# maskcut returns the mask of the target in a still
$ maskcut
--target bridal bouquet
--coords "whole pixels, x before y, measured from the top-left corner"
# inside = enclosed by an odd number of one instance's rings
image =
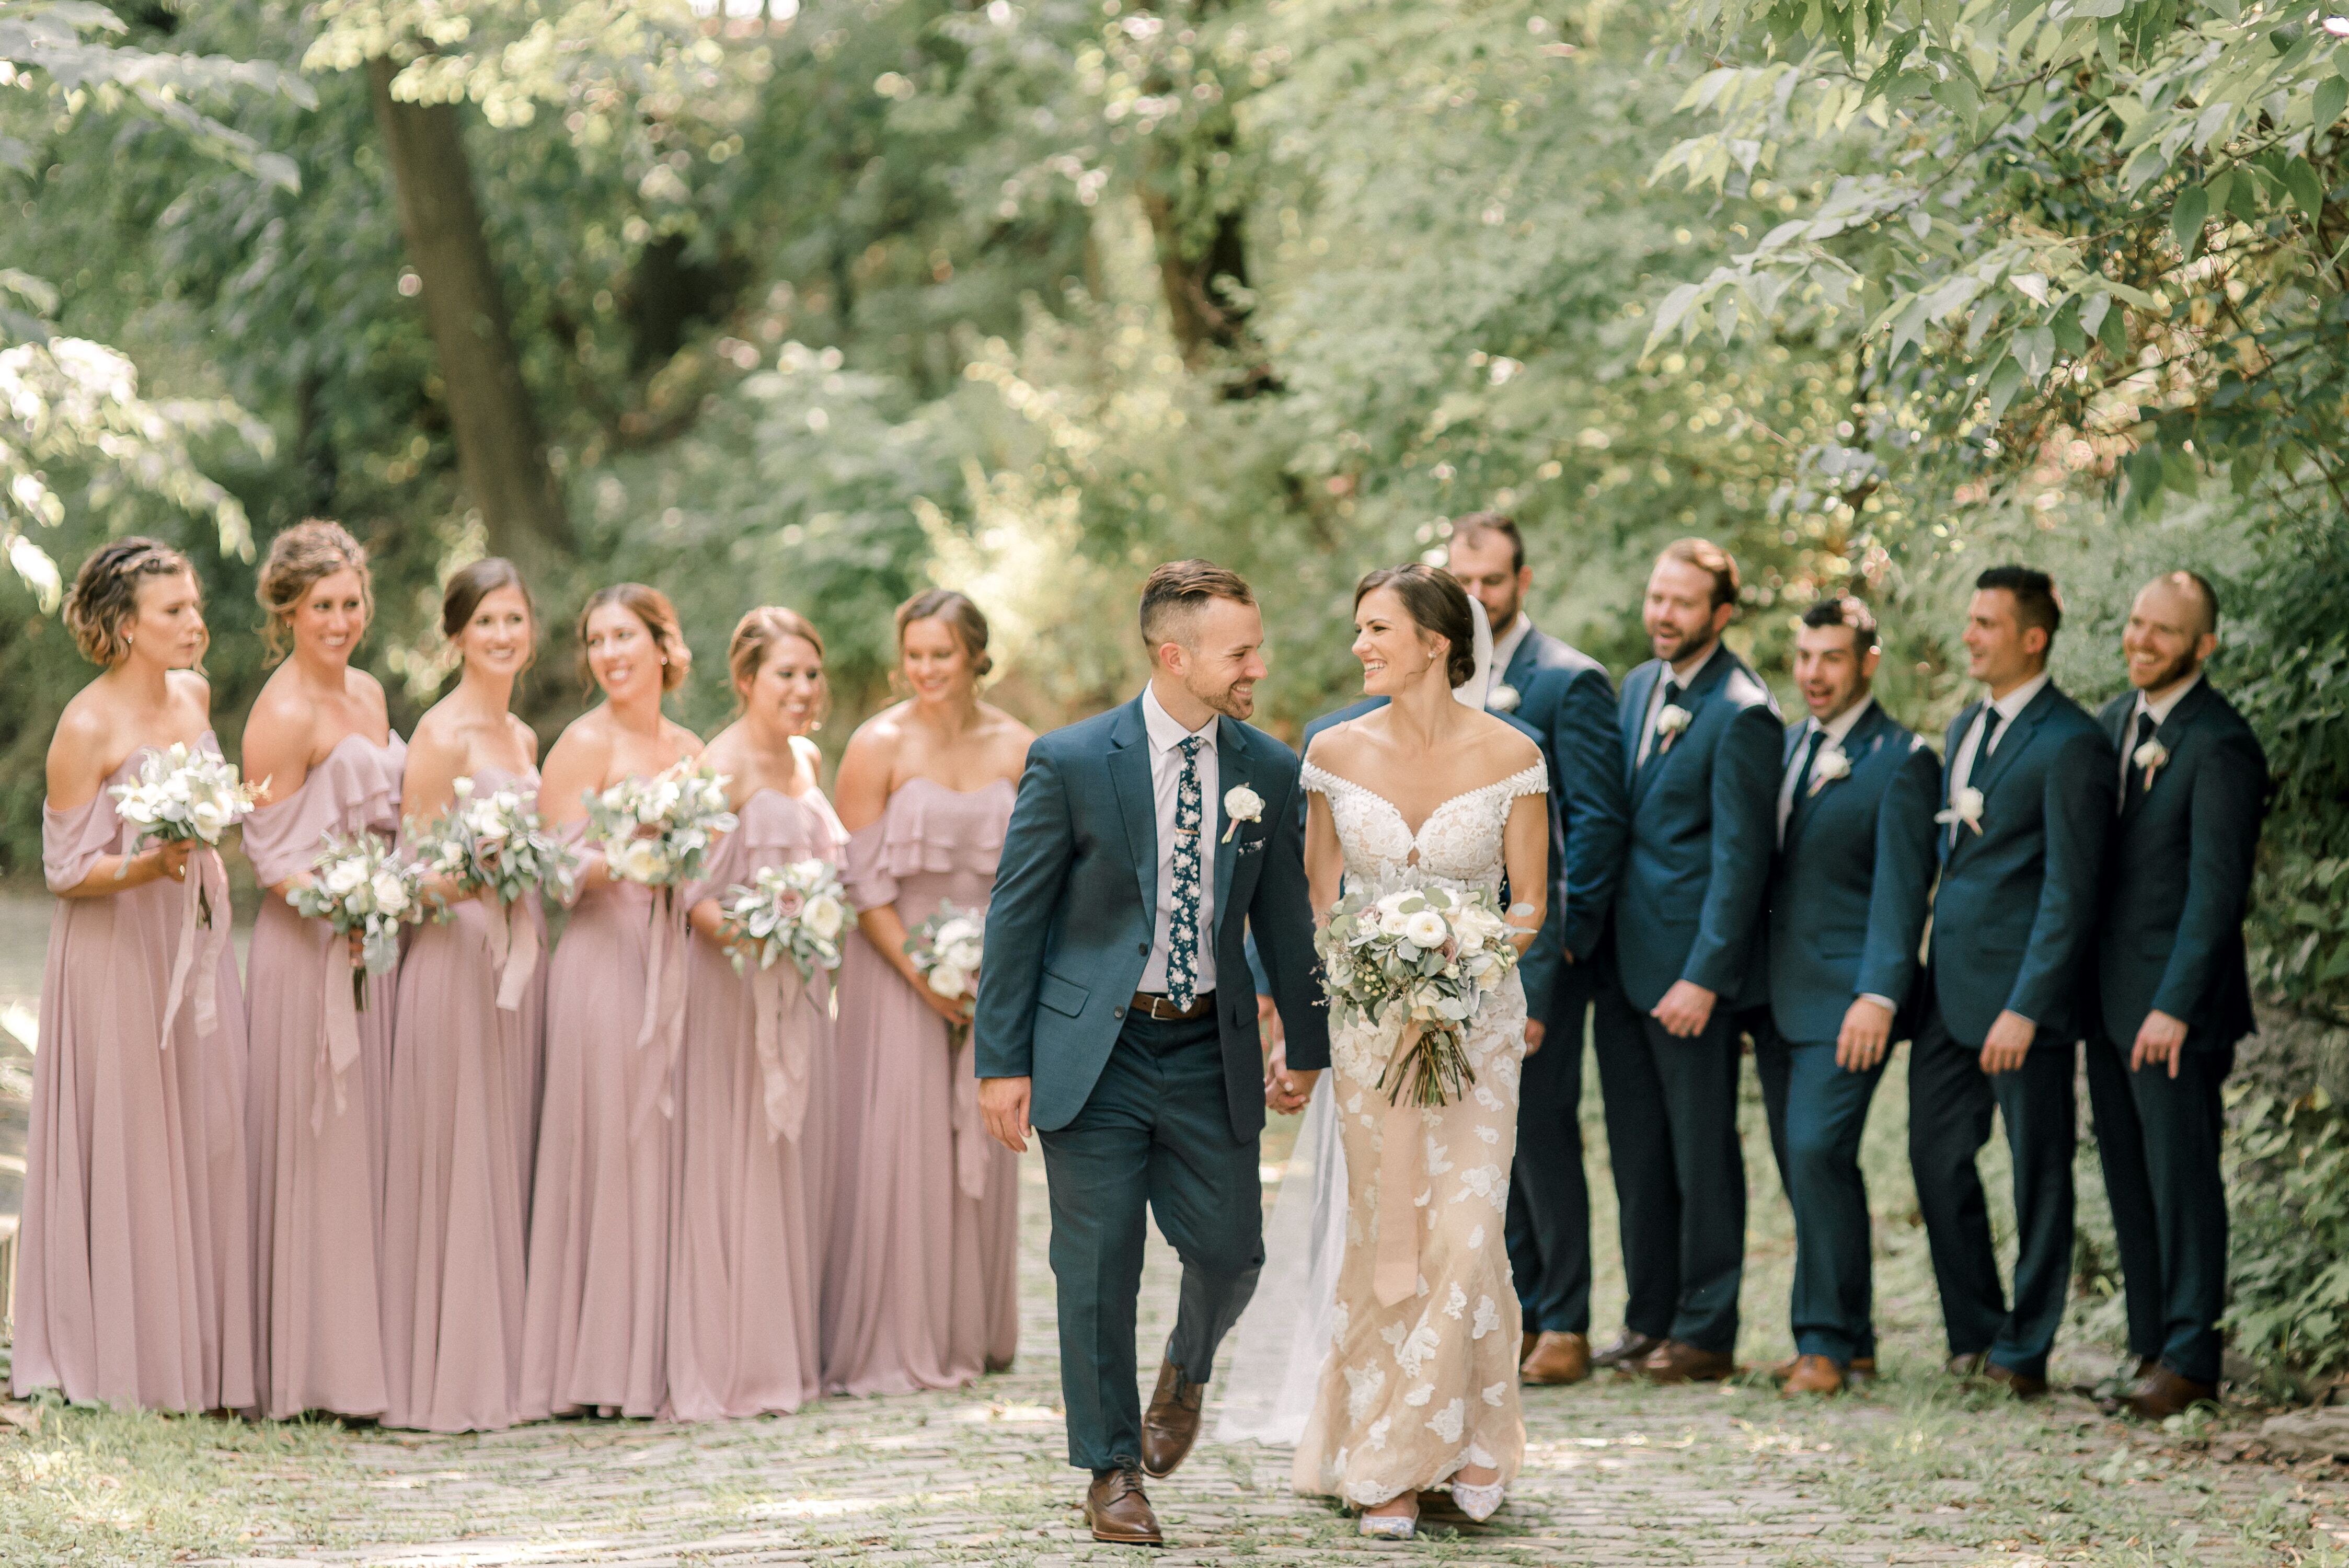
[[[950,1000],[974,995],[983,950],[985,922],[984,913],[957,910],[949,901],[942,901],[937,911],[914,929],[905,944],[905,952],[926,985],[936,994]],[[953,1042],[958,1045],[967,1026],[956,1026]]]
[[[479,796],[471,778],[459,778],[454,784],[455,799],[450,810],[436,821],[409,834],[412,856],[426,873],[449,877],[466,896],[487,889],[502,904],[512,904],[542,888],[568,903],[577,867],[576,853],[546,829],[529,800],[516,790],[501,789]]]
[[[652,887],[673,889],[695,880],[717,838],[737,826],[724,789],[729,779],[710,768],[687,758],[649,779],[625,779],[599,794],[586,797],[590,834],[598,841],[614,877]]]
[[[353,1000],[358,1011],[367,1010],[367,978],[388,973],[397,965],[398,927],[419,920],[424,913],[420,889],[424,868],[396,859],[389,845],[370,832],[347,838],[327,833],[308,883],[287,892],[286,900],[301,916],[325,919],[337,934],[361,935],[360,952],[353,965]]]
[[[1338,1024],[1355,1018],[1374,1024],[1398,1005],[1417,1038],[1381,1075],[1377,1084],[1396,1105],[1407,1092],[1415,1106],[1434,1107],[1453,1103],[1475,1078],[1464,1051],[1464,1026],[1482,1001],[1517,965],[1519,956],[1497,902],[1490,893],[1429,888],[1394,892],[1375,899],[1359,892],[1341,899],[1315,940],[1324,968],[1324,987]]]
[[[751,886],[735,885],[721,899],[720,934],[730,940],[729,957],[738,975],[747,973],[748,960],[755,954],[758,968],[763,971],[786,956],[795,964],[803,980],[812,982],[818,971],[836,970],[843,960],[839,939],[848,918],[846,896],[835,868],[830,861],[812,858],[758,870]]]
[[[137,843],[191,841],[216,849],[226,829],[252,812],[266,786],[242,783],[238,767],[213,753],[177,742],[165,750],[147,752],[135,780],[109,788],[119,818],[140,830]],[[199,921],[208,928],[212,922],[208,892],[198,882]],[[128,874],[127,857],[116,876]]]

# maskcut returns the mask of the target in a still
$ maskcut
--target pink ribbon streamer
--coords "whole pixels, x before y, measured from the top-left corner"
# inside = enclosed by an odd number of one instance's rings
[[[1393,1306],[1415,1295],[1418,1286],[1418,1213],[1424,1167],[1421,1109],[1413,1103],[1392,1103],[1384,1109],[1379,1179],[1378,1234],[1372,1277],[1374,1295],[1381,1306]],[[1395,1073],[1421,1037],[1421,1026],[1414,1021],[1404,1029],[1390,1064],[1389,1073]]]
[[[537,929],[523,899],[492,909],[488,921],[489,942],[493,967],[500,976],[495,1006],[508,1012],[519,1011],[539,956]]]
[[[632,1135],[644,1131],[657,1109],[661,1117],[675,1117],[674,1078],[682,1046],[685,961],[687,954],[682,910],[671,889],[657,890],[651,911],[647,946],[645,1007],[636,1045],[639,1054],[640,1086],[632,1124]]]
[[[198,1038],[209,1038],[218,1031],[217,983],[220,958],[229,938],[230,908],[225,868],[216,851],[207,848],[197,851],[190,859],[191,872],[185,880],[182,919],[160,1031],[159,1048],[168,1050],[183,1001],[191,1001]],[[199,909],[208,895],[213,919],[209,928],[199,925]]]
[[[361,1055],[351,957],[347,935],[330,931],[325,948],[325,976],[322,1002],[321,1042],[311,1118],[313,1134],[322,1133],[326,1104],[330,1091],[336,1115],[341,1116],[347,1107],[347,1072]]]
[[[754,972],[751,977],[757,1054],[761,1071],[762,1095],[770,1143],[784,1138],[796,1143],[801,1137],[811,1096],[813,1022],[829,979],[821,975],[813,986],[803,982],[794,964],[785,961]],[[789,1014],[804,1004],[809,1018],[795,1028]]]
[[[950,1057],[951,1088],[951,1129],[955,1172],[959,1191],[972,1200],[984,1199],[987,1191],[991,1141],[985,1130],[979,1104],[979,1083],[973,1068],[971,1032],[967,1026],[953,1047]]]

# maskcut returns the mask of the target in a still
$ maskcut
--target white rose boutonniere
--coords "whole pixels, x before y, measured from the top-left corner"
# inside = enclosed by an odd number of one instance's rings
[[[1223,803],[1229,823],[1221,841],[1229,842],[1242,823],[1260,823],[1265,803],[1261,797],[1248,786],[1242,784],[1235,786],[1225,793]]]
[[[2132,763],[2144,771],[2143,787],[2149,791],[2158,769],[2168,762],[2170,755],[2158,738],[2149,738],[2132,753]]]
[[[1676,704],[1667,704],[1659,713],[1656,723],[1657,748],[1659,755],[1668,751],[1677,736],[1688,728],[1692,721],[1692,713]]]
[[[1960,823],[1969,828],[1977,835],[1981,835],[1985,797],[1980,789],[1970,787],[1959,791],[1950,807],[1936,814],[1935,821],[1941,824]]]
[[[1495,683],[1489,690],[1485,705],[1488,710],[1505,714],[1516,712],[1521,703],[1520,694],[1514,686],[1506,683]]]
[[[1815,758],[1812,767],[1812,778],[1806,794],[1815,797],[1829,783],[1848,778],[1852,771],[1852,765],[1847,756],[1839,748],[1823,748]]]

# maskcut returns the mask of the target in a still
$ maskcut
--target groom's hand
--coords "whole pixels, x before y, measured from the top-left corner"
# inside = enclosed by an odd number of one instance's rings
[[[980,1082],[979,1101],[983,1121],[989,1135],[1015,1153],[1025,1153],[1030,1127],[1030,1117],[1031,1081],[1028,1077],[983,1078]]]
[[[1302,1109],[1310,1099],[1319,1069],[1288,1069],[1284,1067],[1274,1078],[1268,1090],[1267,1102],[1269,1109],[1279,1114],[1293,1114]]]
[[[1715,993],[1685,979],[1674,982],[1651,1014],[1672,1036],[1686,1038],[1702,1034],[1709,1022],[1716,999]]]

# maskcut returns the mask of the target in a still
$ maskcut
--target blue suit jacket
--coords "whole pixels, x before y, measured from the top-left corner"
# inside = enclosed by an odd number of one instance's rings
[[[1775,702],[1759,677],[1723,645],[1680,699],[1692,722],[1666,749],[1660,740],[1642,767],[1636,760],[1647,705],[1668,666],[1655,659],[1636,667],[1626,680],[1618,711],[1630,813],[1627,851],[1613,921],[1619,976],[1629,998],[1642,1011],[1652,1008],[1674,982],[1684,978],[1714,993],[1723,1006],[1762,999],[1759,965],[1751,965],[1775,848],[1775,804],[1783,734]]]
[[[974,1028],[976,1072],[981,1077],[1030,1077],[1032,1125],[1043,1131],[1064,1128],[1082,1109],[1123,1028],[1154,939],[1158,847],[1148,740],[1139,697],[1119,708],[1041,737],[1030,750],[993,886]],[[1328,1066],[1328,1025],[1319,996],[1299,816],[1299,760],[1281,743],[1249,726],[1223,717],[1216,733],[1221,791],[1247,783],[1265,800],[1261,820],[1231,828],[1220,799],[1213,804],[1214,950],[1218,974],[1216,1006],[1230,1121],[1236,1139],[1253,1139],[1264,1125],[1261,1057],[1244,937],[1251,928],[1262,946],[1294,1068]]]
[[[1622,872],[1629,814],[1622,747],[1617,725],[1614,687],[1602,664],[1535,628],[1523,638],[1499,679],[1517,694],[1511,716],[1533,731],[1547,763],[1554,811],[1549,906],[1558,924],[1552,956],[1529,952],[1524,967],[1530,1006],[1537,995],[1545,1004],[1531,1016],[1549,1019],[1553,1011],[1578,1013],[1595,990],[1607,919]]]
[[[2050,682],[2006,727],[1993,753],[1976,761],[1970,783],[1985,796],[1981,832],[1959,824],[1936,834],[1943,870],[1935,905],[1930,965],[1936,1000],[1954,1039],[1979,1047],[2002,1008],[2033,1020],[2052,1041],[2069,1046],[2094,1020],[2079,992],[2089,977],[2104,852],[2115,812],[2117,759],[2103,731],[2086,712]],[[1940,799],[1947,800],[1951,773],[1964,736],[1983,705],[1978,701],[1960,714],[1947,733]]]
[[[2120,811],[2107,861],[2096,967],[2106,1037],[2127,1048],[2149,1011],[2158,1009],[2188,1023],[2189,1047],[2227,1047],[2255,1029],[2241,929],[2269,781],[2265,755],[2249,724],[2207,679],[2185,696],[2154,734],[2170,756],[2146,789]],[[2134,689],[2106,707],[2097,717],[2116,750],[2134,750]]]
[[[1768,981],[1772,1020],[1784,1037],[1804,1045],[1835,1041],[1852,1000],[1866,993],[1904,1005],[1914,984],[1937,860],[1934,844],[1940,761],[1921,739],[1892,719],[1878,703],[1853,726],[1841,748],[1853,766],[1849,776],[1797,794],[1774,867],[1768,900]],[[1781,780],[1806,747],[1804,723],[1788,727],[1779,770]]]

